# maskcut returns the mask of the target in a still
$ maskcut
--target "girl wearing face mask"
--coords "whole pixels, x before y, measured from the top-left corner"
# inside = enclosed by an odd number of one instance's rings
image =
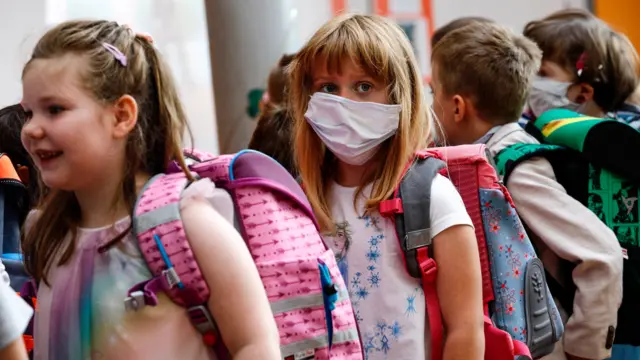
[[[566,108],[589,116],[600,117],[611,116],[625,122],[633,122],[635,118],[627,116],[629,111],[637,113],[636,107],[625,102],[638,86],[638,78],[636,73],[638,66],[638,56],[633,46],[625,36],[612,30],[608,25],[585,10],[572,9],[560,11],[540,20],[531,22],[524,28],[524,35],[538,44],[543,53],[543,59],[538,78],[534,81],[528,102],[529,114],[525,117],[529,119],[537,117],[545,111],[554,108]]]
[[[431,140],[431,130],[427,107],[424,101],[422,80],[410,43],[397,25],[380,16],[346,15],[332,19],[316,33],[296,56],[291,66],[291,107],[296,126],[294,142],[301,180],[324,233],[324,241],[335,252],[356,312],[363,344],[368,359],[430,359],[429,333],[424,294],[420,283],[406,272],[392,220],[381,217],[378,208],[381,201],[390,198],[413,154]],[[438,265],[437,290],[443,313],[427,315],[443,317],[445,328],[444,359],[482,359],[484,353],[479,262],[473,227],[460,196],[449,180],[439,174],[432,183],[430,216],[436,261]]]

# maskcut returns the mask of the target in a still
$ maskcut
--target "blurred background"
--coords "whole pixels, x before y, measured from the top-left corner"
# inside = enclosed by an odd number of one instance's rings
[[[317,28],[333,16],[344,11],[382,15],[395,19],[403,28],[413,44],[427,82],[429,78],[429,40],[434,29],[458,17],[471,15],[487,17],[521,31],[525,23],[563,8],[576,7],[588,9],[630,38],[636,47],[640,46],[640,27],[634,25],[640,10],[640,0],[23,0],[17,1],[1,0],[0,13],[5,15],[0,27],[3,49],[0,53],[0,108],[21,100],[21,70],[38,38],[48,27],[65,20],[77,18],[105,18],[129,25],[137,32],[149,33],[171,66],[187,111],[197,147],[215,153],[229,153],[245,147],[253,130],[255,98],[266,86],[267,75],[282,54],[296,52]]]

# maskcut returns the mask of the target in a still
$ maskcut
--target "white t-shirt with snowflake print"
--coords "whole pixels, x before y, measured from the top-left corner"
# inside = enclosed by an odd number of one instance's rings
[[[429,359],[429,336],[424,294],[419,281],[411,277],[406,270],[392,220],[384,218],[378,213],[363,217],[364,199],[359,199],[357,214],[353,202],[356,188],[345,188],[334,183],[329,194],[332,213],[337,229],[335,234],[325,234],[324,239],[327,245],[335,252],[342,275],[348,287],[359,325],[363,345],[367,360],[416,360]],[[437,175],[432,184],[430,217],[433,236],[450,227],[457,225],[473,225],[461,198],[452,183],[443,176]],[[363,194],[371,194],[371,185],[364,190]]]

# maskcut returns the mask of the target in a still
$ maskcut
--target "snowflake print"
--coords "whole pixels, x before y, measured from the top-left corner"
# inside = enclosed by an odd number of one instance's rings
[[[512,276],[517,279],[519,279],[520,275],[521,275],[521,271],[517,268],[513,268],[512,271]]]
[[[380,221],[380,218],[376,216],[372,216],[366,215],[358,218],[365,221],[365,228],[369,228],[373,227],[376,231],[381,231],[381,229],[379,225]]]
[[[412,294],[407,297],[407,306],[405,311],[405,315],[409,316],[417,313],[415,305],[416,294]]]
[[[379,287],[380,279],[379,273],[371,273],[370,277],[368,278],[369,282],[372,287]]]
[[[376,235],[375,235],[370,238],[369,243],[370,247],[377,247],[381,242],[384,237],[384,235],[380,234]]]
[[[371,262],[377,262],[380,256],[380,251],[378,250],[370,249],[367,253],[366,255],[367,259]]]
[[[523,232],[521,230],[518,234],[518,239],[520,242],[524,242],[525,238],[526,238],[526,234]]]
[[[369,292],[367,288],[361,287],[356,291],[356,295],[358,298],[358,299],[362,300],[366,299],[369,294]]]
[[[375,265],[369,265],[367,268],[368,271],[371,272],[375,271],[376,269]]]
[[[398,321],[395,321],[391,326],[391,334],[394,338],[397,341],[402,333],[402,328]]]
[[[355,287],[359,287],[360,283],[360,278],[362,274],[363,273],[357,272],[356,271],[355,275],[351,281],[351,286],[355,288]]]
[[[364,348],[366,357],[375,353],[383,353],[387,356],[394,342],[399,340],[403,332],[402,326],[398,321],[388,322],[383,320],[379,320],[372,331],[367,332],[364,337]]]
[[[497,233],[500,229],[499,223],[495,221],[492,221],[490,224],[490,231],[494,233]]]

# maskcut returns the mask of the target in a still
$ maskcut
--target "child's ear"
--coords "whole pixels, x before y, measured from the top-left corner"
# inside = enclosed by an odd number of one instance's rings
[[[454,95],[453,99],[453,103],[455,107],[453,113],[453,118],[456,123],[457,123],[463,120],[467,111],[465,99],[462,96],[458,95]]]
[[[580,83],[574,86],[576,87],[575,94],[575,98],[574,102],[580,104],[593,100],[594,92],[594,90],[592,86],[586,83]]]
[[[115,102],[113,109],[114,120],[113,124],[114,130],[114,137],[119,138],[126,137],[134,128],[137,122],[138,112],[138,108],[136,100],[131,95],[124,95]]]

